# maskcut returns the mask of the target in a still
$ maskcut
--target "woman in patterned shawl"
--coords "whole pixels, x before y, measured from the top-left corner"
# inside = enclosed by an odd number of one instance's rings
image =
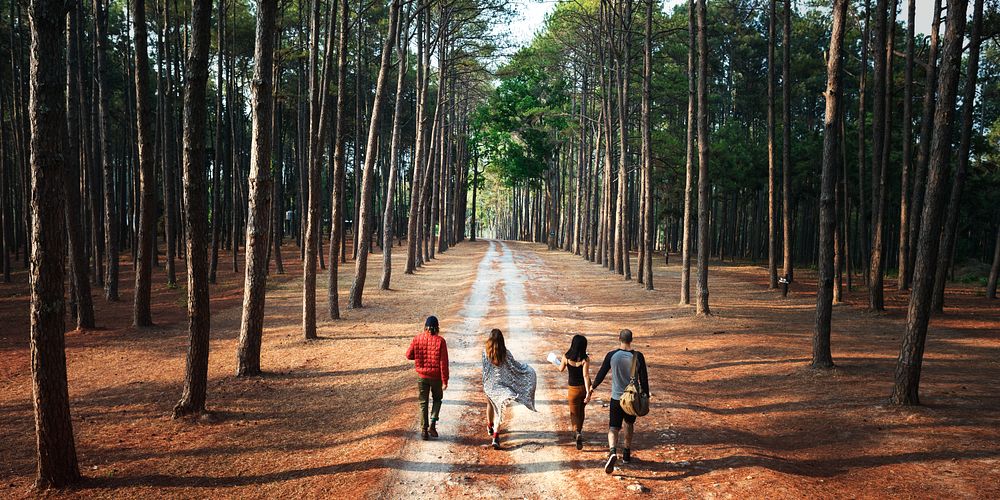
[[[505,346],[503,334],[499,329],[493,329],[489,334],[482,357],[483,371],[483,388],[488,400],[487,405],[488,432],[492,438],[492,448],[500,450],[499,435],[504,411],[511,401],[520,403],[532,411],[535,411],[534,401],[536,384],[536,374],[533,368],[515,360]]]

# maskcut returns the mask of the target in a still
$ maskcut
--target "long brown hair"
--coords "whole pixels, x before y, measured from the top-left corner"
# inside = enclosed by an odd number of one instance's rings
[[[487,359],[496,366],[499,366],[503,364],[505,360],[507,352],[505,345],[504,338],[501,330],[495,328],[491,330],[485,346]]]

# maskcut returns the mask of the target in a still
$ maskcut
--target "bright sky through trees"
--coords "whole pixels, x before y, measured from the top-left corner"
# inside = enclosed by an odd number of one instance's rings
[[[509,27],[512,42],[516,45],[523,46],[528,44],[538,29],[543,25],[545,16],[553,10],[556,4],[555,0],[514,0],[518,14]],[[916,0],[916,32],[925,33],[929,31],[932,16],[933,0]],[[684,0],[666,0],[665,9],[670,10],[675,5],[680,3]],[[905,24],[905,13],[899,20]],[[905,4],[901,3],[901,7],[905,8]]]

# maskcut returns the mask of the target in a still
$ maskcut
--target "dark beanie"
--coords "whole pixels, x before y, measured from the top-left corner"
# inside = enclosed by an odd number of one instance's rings
[[[425,328],[438,328],[439,326],[438,319],[434,316],[430,316],[426,319],[425,324]]]

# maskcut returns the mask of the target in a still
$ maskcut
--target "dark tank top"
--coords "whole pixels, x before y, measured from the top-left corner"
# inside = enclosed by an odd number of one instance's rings
[[[581,386],[585,385],[584,383],[583,370],[583,366],[574,366],[570,364],[567,364],[568,380],[568,386]]]

